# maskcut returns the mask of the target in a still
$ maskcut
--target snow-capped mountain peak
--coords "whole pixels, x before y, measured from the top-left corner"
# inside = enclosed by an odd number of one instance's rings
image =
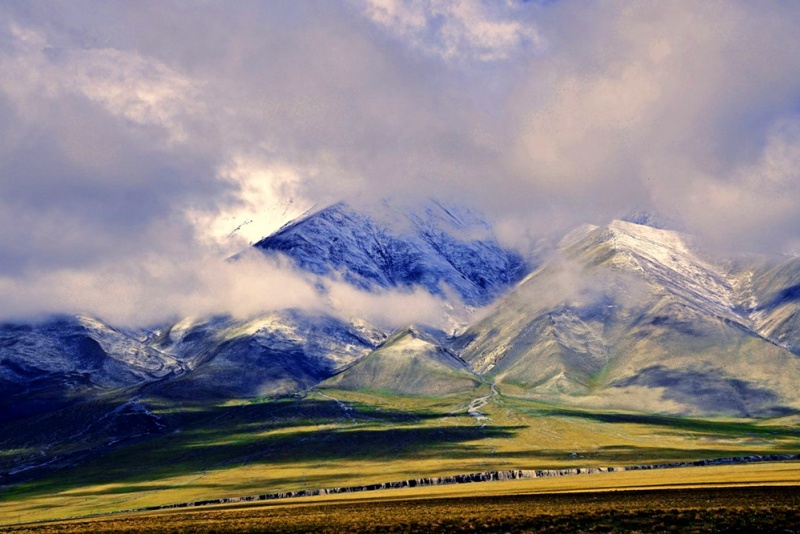
[[[355,210],[344,201],[327,207],[289,224],[274,234],[256,243],[256,247],[268,254],[280,253],[287,256],[303,269],[322,276],[338,274],[347,282],[361,289],[422,287],[434,295],[444,296],[451,289],[468,305],[485,305],[524,274],[526,266],[519,254],[502,248],[492,234],[488,223],[471,211],[447,206],[443,202],[431,201],[423,206],[399,212],[390,210],[375,214]]]
[[[582,238],[575,239],[565,247],[584,254],[593,254],[623,270],[638,273],[650,282],[681,295],[692,301],[700,301],[716,310],[721,315],[732,316],[735,305],[731,283],[727,280],[724,270],[697,255],[691,246],[689,237],[677,231],[660,229],[616,219],[606,226],[587,231]]]

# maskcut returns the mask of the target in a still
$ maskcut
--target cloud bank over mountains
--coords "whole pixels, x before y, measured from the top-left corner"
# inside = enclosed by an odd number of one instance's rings
[[[601,223],[637,208],[666,214],[721,251],[790,252],[800,249],[800,5],[788,2],[534,2],[353,0],[344,4],[319,1],[221,4],[172,2],[25,2],[0,5],[0,242],[0,317],[57,311],[117,314],[134,323],[189,311],[249,311],[310,298],[304,281],[285,269],[243,269],[231,274],[221,260],[304,210],[345,198],[356,203],[389,197],[409,202],[432,196],[483,209],[505,242],[523,249],[542,234],[557,234],[584,222]],[[236,293],[259,279],[283,290]]]

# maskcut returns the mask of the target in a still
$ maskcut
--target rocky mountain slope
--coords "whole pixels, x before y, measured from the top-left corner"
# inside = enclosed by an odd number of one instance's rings
[[[736,288],[737,304],[740,313],[750,319],[754,329],[764,336],[797,355],[800,355],[800,257],[789,257],[770,262],[765,259],[733,262],[729,268],[729,274],[732,285]]]
[[[382,331],[358,321],[346,322],[330,316],[303,312],[296,310],[283,310],[248,320],[222,318],[195,322],[187,320],[172,326],[162,337],[158,346],[171,348],[178,353],[196,354],[195,367],[191,372],[159,384],[153,391],[174,398],[211,398],[224,399],[284,395],[308,389],[371,352],[386,337]]]
[[[151,345],[148,331],[137,332],[114,328],[98,320],[83,316],[62,316],[39,322],[27,323],[8,323],[0,325],[0,421],[49,411],[84,398],[121,388],[128,387],[182,374],[188,367],[180,354],[168,354]]]
[[[289,257],[303,269],[319,275],[339,275],[347,282],[362,289],[423,287],[435,295],[445,296],[447,291],[453,291],[466,304],[476,307],[487,304],[524,275],[527,268],[521,257],[515,252],[503,249],[492,235],[490,226],[481,218],[469,210],[446,206],[438,201],[431,201],[420,208],[397,212],[389,208],[380,217],[358,212],[345,203],[338,203],[292,223],[254,245],[266,253],[280,253]]]
[[[616,220],[605,227],[582,227],[565,238],[554,257],[520,283],[488,316],[471,327],[454,342],[454,347],[475,371],[493,379],[508,391],[549,401],[595,407],[691,415],[776,415],[800,409],[800,396],[795,386],[800,375],[800,360],[760,321],[741,307],[743,286],[731,273],[698,257],[679,233]],[[754,311],[762,308],[754,289],[752,282],[748,289]],[[774,294],[774,288],[760,290],[762,294]],[[766,280],[770,276],[761,274],[754,280]]]

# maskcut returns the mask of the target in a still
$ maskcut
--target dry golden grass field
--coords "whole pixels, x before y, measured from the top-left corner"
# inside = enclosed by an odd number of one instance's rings
[[[455,497],[391,499],[374,498],[298,504],[278,504],[93,519],[35,525],[7,526],[8,533],[196,532],[212,533],[243,532],[318,532],[325,533],[358,532],[702,532],[797,532],[800,527],[800,487],[756,487],[699,488],[497,495],[479,495]]]
[[[411,488],[256,503],[175,510],[166,512],[110,515],[59,522],[9,524],[7,516],[3,531],[11,533],[146,532],[632,532],[800,532],[800,462],[787,463],[702,467],[571,476],[559,478],[490,482],[426,488]]]

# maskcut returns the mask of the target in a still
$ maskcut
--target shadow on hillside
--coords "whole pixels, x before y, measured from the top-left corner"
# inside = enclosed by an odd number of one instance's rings
[[[322,400],[290,397],[275,400],[228,406],[186,402],[176,404],[157,399],[152,399],[153,405],[164,407],[163,416],[174,425],[186,426],[213,421],[216,427],[249,425],[253,429],[267,429],[327,424],[349,420],[356,417],[360,422],[407,423],[440,417],[444,414],[428,411],[420,411],[410,412],[382,409],[357,403],[347,402],[347,412],[335,400]]]
[[[579,468],[588,467],[606,467],[630,465],[647,465],[738,457],[768,454],[799,454],[800,450],[798,446],[775,447],[766,452],[762,448],[756,447],[749,449],[734,446],[726,447],[724,443],[717,446],[710,444],[706,447],[691,449],[660,447],[618,446],[602,446],[586,450],[579,447],[572,449],[533,449],[525,451],[503,452],[503,458],[512,461],[515,468],[524,469],[561,469],[571,467]]]
[[[161,422],[165,427],[160,432],[125,445],[108,448],[101,447],[75,454],[81,465],[59,469],[48,466],[25,474],[29,483],[11,490],[16,495],[34,495],[98,484],[124,483],[127,487],[141,481],[153,482],[183,475],[202,475],[208,471],[248,465],[290,466],[297,464],[310,464],[309,469],[338,464],[343,461],[367,464],[392,459],[414,461],[432,457],[457,458],[469,455],[468,450],[481,451],[481,440],[493,438],[511,438],[519,427],[478,427],[471,420],[458,427],[447,414],[420,412],[408,413],[350,403],[347,413],[333,400],[284,399],[276,401],[230,406],[203,406],[199,404],[170,407],[170,413],[160,412]],[[448,426],[426,425],[426,421],[448,417]],[[18,482],[14,477],[5,477],[3,484]],[[157,406],[160,400],[156,399],[149,406]]]
[[[536,410],[537,414],[552,416],[581,418],[604,423],[623,424],[636,424],[662,427],[668,431],[692,432],[709,435],[736,437],[792,438],[800,437],[800,428],[785,426],[768,426],[746,421],[724,421],[656,415],[613,413],[598,413],[551,408]]]
[[[789,415],[796,411],[784,406],[779,406],[780,398],[775,392],[740,379],[721,376],[716,372],[693,369],[670,369],[660,365],[655,365],[640,370],[633,376],[611,382],[610,387],[621,387],[640,386],[650,388],[663,388],[662,398],[693,406],[703,412],[737,414],[742,417],[749,417],[753,415],[770,417]]]
[[[767,302],[756,307],[756,311],[768,310],[772,310],[782,305],[795,302],[800,301],[800,284],[796,284],[785,288],[775,293]]]

